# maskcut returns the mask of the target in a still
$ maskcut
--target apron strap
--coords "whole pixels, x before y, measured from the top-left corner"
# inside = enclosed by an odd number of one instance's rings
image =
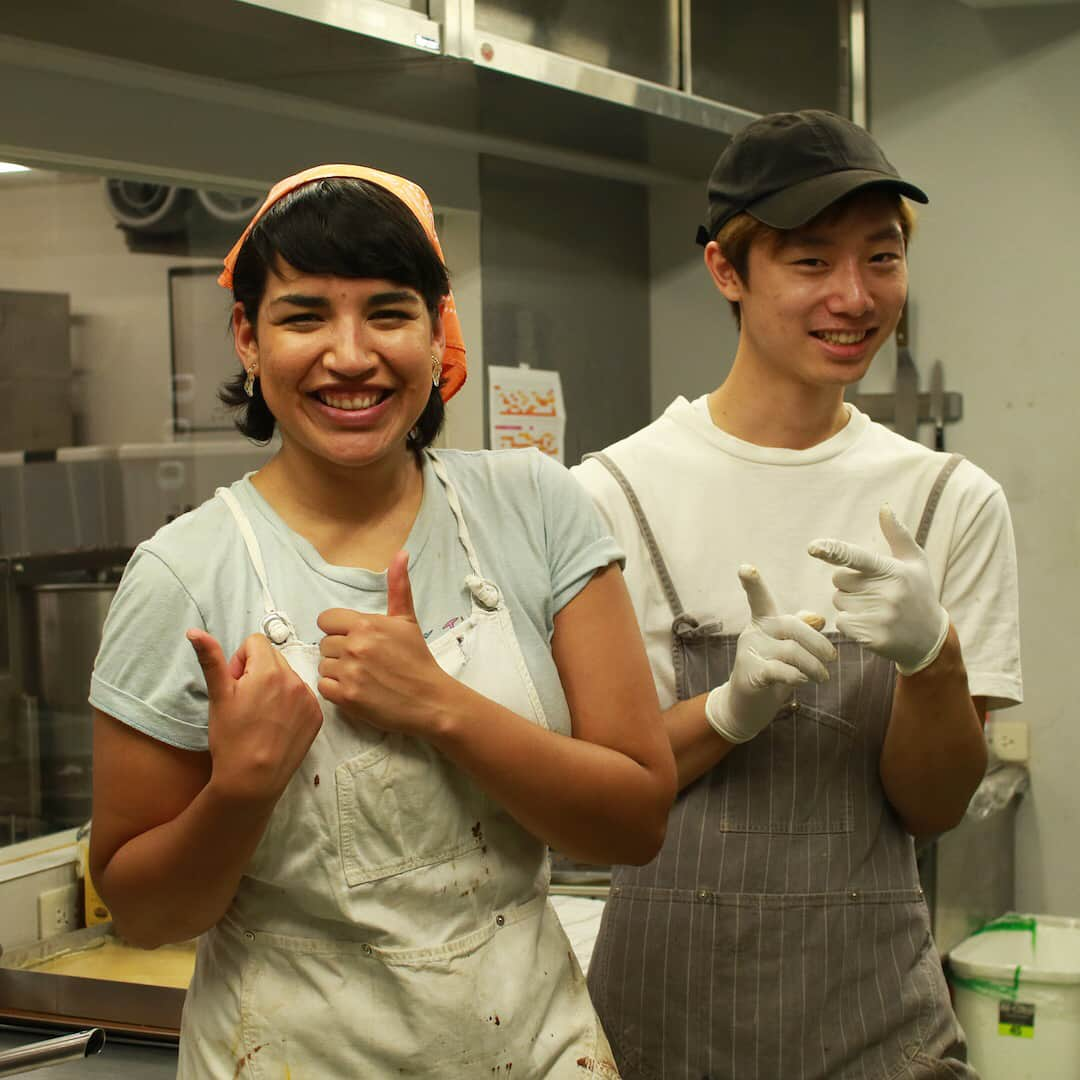
[[[940,471],[928,496],[915,538],[920,547],[924,547],[937,508],[944,489],[954,471],[964,459],[962,455],[954,453],[950,455]]]
[[[675,623],[679,623],[686,613],[678,594],[640,500],[625,474],[610,457],[601,452],[586,454],[582,460],[594,459],[608,471],[619,485],[625,495],[636,520],[664,594],[672,613]]]
[[[476,601],[487,610],[495,610],[501,601],[501,593],[497,586],[483,575],[464,515],[456,489],[450,480],[443,463],[434,451],[427,449],[425,452],[435,474],[444,488],[448,503],[457,523],[458,537],[467,558],[472,572],[465,578],[465,584]]]
[[[232,491],[223,487],[218,487],[214,494],[221,498],[232,513],[243,539],[263,593],[264,615],[261,625],[263,633],[275,644],[283,644],[291,637],[296,637],[295,630],[287,616],[277,610],[270,592],[268,579],[257,538],[246,515]]]

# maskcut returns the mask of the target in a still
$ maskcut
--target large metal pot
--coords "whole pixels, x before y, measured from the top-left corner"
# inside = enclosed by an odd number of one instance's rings
[[[51,828],[59,829],[82,824],[90,819],[92,767],[92,712],[87,700],[91,672],[99,645],[104,620],[116,589],[116,583],[85,582],[33,586],[36,635],[43,815]]]

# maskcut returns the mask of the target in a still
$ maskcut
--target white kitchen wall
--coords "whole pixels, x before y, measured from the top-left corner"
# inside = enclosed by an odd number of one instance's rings
[[[107,208],[101,178],[81,176],[62,179],[37,173],[5,175],[0,183],[0,289],[68,293],[71,299],[73,388],[82,420],[80,429],[83,443],[157,442],[171,438],[170,353],[167,270],[171,266],[207,264],[209,260],[147,254],[131,255]]]
[[[1076,431],[1075,400],[1080,391],[1080,355],[1074,309],[1080,276],[1077,266],[1077,178],[1080,167],[1080,4],[976,10],[953,0],[870,0],[871,127],[896,165],[926,189],[933,202],[923,213],[912,256],[913,353],[924,380],[935,358],[945,367],[947,388],[963,392],[965,419],[948,430],[951,448],[966,454],[1003,484],[1012,508],[1020,561],[1022,640],[1026,702],[1018,711],[1031,725],[1033,789],[1020,808],[1017,837],[1017,903],[1022,910],[1080,916],[1080,861],[1076,857],[1080,802],[1076,779],[1080,756],[1080,727],[1072,713],[1076,611],[1080,610],[1080,517],[1074,496],[1080,445]]]

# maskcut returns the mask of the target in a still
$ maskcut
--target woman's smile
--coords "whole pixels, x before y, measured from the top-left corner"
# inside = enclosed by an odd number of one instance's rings
[[[311,395],[324,404],[336,410],[353,411],[367,410],[380,403],[390,391],[377,390],[364,392],[328,391],[314,391]]]
[[[376,425],[383,419],[390,407],[394,391],[387,389],[370,389],[362,391],[325,390],[308,393],[308,398],[315,403],[318,412],[333,424],[353,428],[362,428]]]

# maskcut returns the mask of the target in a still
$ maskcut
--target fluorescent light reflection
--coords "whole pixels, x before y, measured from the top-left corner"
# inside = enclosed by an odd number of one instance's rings
[[[26,171],[30,171],[29,167],[20,164],[9,162],[0,162],[0,173],[13,173]]]

